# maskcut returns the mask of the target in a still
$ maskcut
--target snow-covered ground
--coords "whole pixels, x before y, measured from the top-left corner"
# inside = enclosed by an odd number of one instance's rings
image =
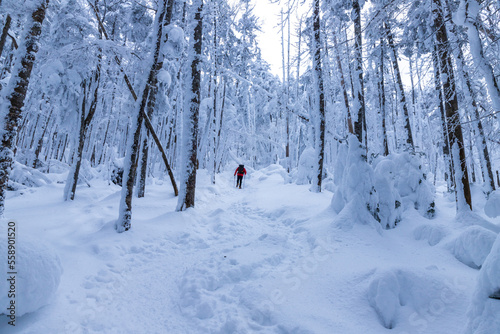
[[[50,264],[34,271],[19,264],[19,276],[41,275],[36,280],[43,286],[34,288],[18,303],[49,303],[33,312],[28,305],[17,305],[31,312],[17,318],[15,328],[8,325],[6,316],[1,316],[0,333],[343,333],[461,333],[467,324],[467,310],[475,288],[480,266],[492,245],[500,218],[489,218],[490,225],[473,216],[456,219],[454,197],[437,192],[436,217],[431,220],[424,218],[414,208],[406,208],[396,229],[383,230],[360,224],[335,224],[337,215],[331,207],[332,192],[311,193],[307,185],[285,184],[279,165],[250,173],[242,190],[233,188],[233,173],[218,174],[217,185],[211,185],[207,173],[199,171],[196,208],[180,213],[174,211],[177,201],[168,182],[157,180],[147,186],[146,198],[134,199],[132,230],[118,235],[114,229],[120,195],[120,187],[97,179],[91,181],[91,187],[79,186],[75,202],[63,202],[63,185],[56,182],[8,198],[6,217],[16,219],[19,257],[23,247],[41,256],[35,261],[46,261]],[[6,301],[6,280],[2,275],[2,310]],[[1,238],[6,239],[6,223],[2,223]],[[485,206],[477,194],[478,208]],[[61,275],[58,290],[52,289]],[[65,179],[52,173],[49,178]],[[5,246],[0,256],[4,258]]]

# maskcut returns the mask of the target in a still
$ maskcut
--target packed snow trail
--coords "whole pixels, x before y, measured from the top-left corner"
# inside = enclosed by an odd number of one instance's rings
[[[196,208],[174,213],[176,200],[170,192],[168,183],[158,180],[147,186],[146,198],[134,199],[132,230],[119,234],[114,230],[120,188],[95,180],[92,188],[82,187],[76,200],[70,203],[61,201],[62,185],[56,184],[27,190],[23,195],[10,198],[7,215],[16,217],[21,234],[34,236],[48,244],[58,253],[64,270],[59,288],[52,302],[39,310],[19,318],[15,330],[0,322],[0,332],[5,333],[311,333],[392,333],[385,327],[394,326],[401,333],[442,333],[459,332],[465,326],[465,314],[477,272],[456,260],[444,242],[451,237],[449,224],[453,219],[454,204],[443,198],[439,198],[437,219],[433,221],[422,218],[414,209],[407,210],[397,229],[380,232],[366,225],[358,225],[347,231],[333,225],[335,215],[330,206],[332,192],[311,193],[308,187],[285,183],[279,165],[250,173],[243,189],[236,189],[230,173],[219,174],[216,186],[209,183],[210,177],[202,171],[199,176]],[[441,230],[440,238],[435,244],[424,231]],[[384,290],[388,281],[398,287]],[[448,293],[445,300],[437,298],[443,291]]]

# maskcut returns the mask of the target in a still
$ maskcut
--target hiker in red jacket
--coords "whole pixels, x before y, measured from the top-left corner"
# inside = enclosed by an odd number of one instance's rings
[[[240,164],[235,171],[234,175],[237,175],[236,187],[240,187],[238,188],[241,189],[243,177],[247,173],[245,168],[243,164]]]

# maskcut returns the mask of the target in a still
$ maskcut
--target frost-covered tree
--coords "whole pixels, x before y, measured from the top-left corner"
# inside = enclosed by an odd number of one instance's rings
[[[161,47],[163,35],[163,22],[167,9],[167,0],[164,0],[158,13],[155,22],[155,37],[154,51],[150,57],[150,65],[147,79],[143,85],[142,93],[138,98],[135,111],[132,117],[132,125],[128,139],[127,148],[124,166],[122,191],[119,212],[119,216],[114,228],[119,232],[123,232],[129,230],[131,226],[132,204],[133,189],[135,181],[140,143],[140,137],[143,118],[148,117],[145,113],[149,96],[155,83],[155,78],[157,70],[157,65],[159,61]]]
[[[191,45],[189,61],[190,67],[190,76],[191,82],[189,94],[186,94],[187,106],[183,119],[183,144],[181,147],[182,154],[181,165],[180,193],[177,207],[177,211],[182,211],[195,206],[196,172],[198,163],[197,156],[198,134],[198,125],[201,96],[201,67],[202,42],[203,22],[202,16],[203,10],[203,0],[198,0],[193,5],[193,16]]]
[[[27,93],[31,74],[39,47],[38,41],[42,32],[42,25],[45,18],[46,11],[49,1],[47,0],[42,0],[35,3],[34,9],[30,17],[27,18],[25,25],[25,30],[22,42],[18,49],[14,67],[11,78],[8,85],[1,96],[2,102],[0,112],[0,116],[3,120],[2,139],[0,150],[0,215],[3,215],[5,204],[5,197],[9,178],[9,174],[13,163],[13,150],[15,145],[14,141],[17,133],[17,129]]]
[[[457,199],[457,207],[459,211],[467,208],[472,209],[472,204],[464,142],[458,109],[458,100],[456,92],[455,76],[449,49],[450,45],[444,19],[443,8],[441,0],[433,0],[434,7],[433,12],[434,25],[436,29],[436,45],[440,68],[442,74],[441,78],[444,95],[444,100],[447,122],[447,130],[451,151],[451,156],[453,160],[455,184],[455,192]]]

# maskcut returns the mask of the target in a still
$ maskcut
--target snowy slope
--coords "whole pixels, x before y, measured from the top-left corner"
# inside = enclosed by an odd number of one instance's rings
[[[82,185],[74,202],[62,202],[63,185],[56,182],[41,187],[25,190],[24,194],[8,198],[6,217],[15,217],[19,230],[19,248],[23,237],[43,241],[58,255],[63,271],[59,287],[47,306],[18,318],[15,330],[1,321],[0,333],[394,333],[393,327],[399,333],[461,333],[467,323],[466,314],[479,271],[459,261],[454,246],[471,223],[455,221],[455,203],[438,193],[436,219],[428,220],[412,209],[404,212],[402,222],[393,230],[377,230],[367,225],[355,225],[351,229],[335,224],[336,215],[330,206],[332,192],[310,193],[307,185],[285,184],[279,165],[249,174],[244,190],[233,189],[231,173],[219,174],[216,186],[209,183],[209,176],[202,171],[198,178],[197,207],[182,213],[174,212],[176,201],[168,183],[158,180],[147,187],[146,198],[134,199],[132,230],[118,235],[113,227],[118,211],[120,188],[95,179],[91,181],[92,189]]]

